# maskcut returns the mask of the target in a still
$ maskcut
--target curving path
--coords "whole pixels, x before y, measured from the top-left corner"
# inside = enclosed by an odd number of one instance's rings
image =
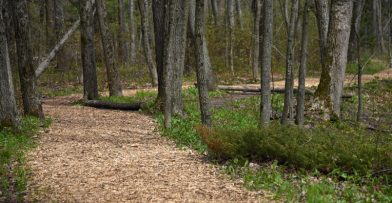
[[[263,202],[267,201],[266,194],[261,192],[250,192],[245,189],[240,182],[234,182],[220,172],[215,166],[205,162],[202,156],[189,150],[178,150],[173,143],[162,137],[155,131],[156,125],[150,117],[139,113],[105,110],[70,105],[70,103],[80,97],[76,96],[61,97],[45,101],[44,109],[46,114],[54,119],[51,127],[40,134],[38,146],[28,154],[27,166],[31,169],[28,185],[27,202],[90,202],[94,203],[103,202]]]

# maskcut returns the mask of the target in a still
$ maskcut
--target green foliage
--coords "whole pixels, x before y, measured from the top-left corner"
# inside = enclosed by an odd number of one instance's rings
[[[25,152],[34,146],[34,142],[33,137],[38,131],[40,129],[41,123],[38,118],[27,117],[22,120],[21,124],[21,128],[16,131],[8,128],[0,128],[0,191],[4,198],[11,198],[11,195],[17,195],[18,201],[21,201],[23,197],[22,194],[26,189],[26,183],[27,179],[26,175],[28,170],[23,166],[25,161]],[[51,121],[47,120],[45,124],[45,127],[49,126]],[[2,199],[0,195],[0,201],[5,201],[5,199]]]
[[[363,66],[363,74],[375,74],[388,68],[388,65],[387,60],[372,59],[370,58],[365,61],[369,61],[368,62],[364,68]],[[347,66],[346,73],[349,74],[357,74],[358,72],[358,67],[356,63],[349,63]]]

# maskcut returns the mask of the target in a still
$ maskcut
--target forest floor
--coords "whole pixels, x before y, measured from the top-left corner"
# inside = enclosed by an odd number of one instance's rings
[[[247,191],[239,181],[235,182],[225,175],[214,165],[207,162],[204,156],[190,150],[177,149],[174,143],[161,136],[155,131],[157,127],[152,118],[141,113],[106,110],[100,110],[87,107],[71,105],[74,101],[79,99],[81,95],[74,95],[45,100],[44,110],[47,116],[53,118],[53,125],[39,135],[38,146],[27,154],[27,166],[31,172],[29,176],[28,189],[26,200],[30,202],[152,202],[256,202],[270,201],[267,193]]]

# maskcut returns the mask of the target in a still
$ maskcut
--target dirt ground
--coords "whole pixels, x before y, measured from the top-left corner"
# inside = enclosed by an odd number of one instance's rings
[[[99,110],[91,108],[71,105],[70,102],[77,100],[81,96],[74,96],[60,97],[45,101],[44,110],[47,116],[53,118],[53,123],[51,127],[40,134],[38,146],[27,154],[27,166],[31,171],[29,178],[26,201],[31,202],[171,202],[270,202],[268,194],[263,192],[251,192],[246,190],[239,181],[235,182],[225,175],[215,166],[207,162],[204,157],[190,150],[178,150],[172,142],[160,136],[156,131],[156,125],[151,118],[140,113],[106,110]]]

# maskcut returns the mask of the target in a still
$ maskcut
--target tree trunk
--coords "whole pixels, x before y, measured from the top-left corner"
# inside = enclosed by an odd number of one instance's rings
[[[243,17],[241,5],[240,0],[234,0],[235,2],[235,6],[237,17],[237,22],[240,27],[241,31],[243,28]]]
[[[0,127],[7,126],[18,127],[20,123],[20,120],[16,104],[12,77],[11,68],[8,50],[6,31],[5,25],[3,20],[2,9],[1,1],[0,4]]]
[[[109,91],[110,96],[122,96],[122,91],[121,80],[118,72],[117,65],[115,62],[114,53],[114,43],[110,34],[109,29],[107,23],[107,18],[106,7],[105,3],[101,0],[96,0],[97,11],[99,23],[99,26],[101,34],[101,40],[103,48],[105,64],[106,68],[108,81]]]
[[[206,63],[205,56],[205,51],[204,47],[207,47],[203,44],[205,43],[204,35],[205,13],[204,14],[205,8],[205,0],[196,0],[196,13],[195,17],[196,17],[195,35],[194,40],[195,40],[197,56],[197,69],[196,67],[199,96],[199,100],[201,113],[201,120],[203,124],[207,126],[211,126],[211,119],[210,104],[208,94],[208,72],[207,72],[209,64]]]
[[[391,69],[392,67],[392,20],[389,24],[389,54],[390,62],[389,64]],[[391,19],[392,17],[392,1],[389,1],[389,19]]]
[[[164,45],[165,37],[164,39],[165,17],[165,0],[153,0],[153,18],[154,22],[155,42],[156,62],[158,77],[158,93],[157,102],[161,109],[163,110],[165,98],[165,79],[163,74],[164,56]]]
[[[128,31],[127,25],[125,22],[124,2],[124,1],[125,0],[118,0],[118,15],[119,31],[118,35],[119,57],[120,62],[124,64],[129,63],[129,52],[127,40],[126,41],[127,37],[126,38]]]
[[[354,1],[353,16],[351,25],[351,29],[349,42],[348,61],[352,61],[356,60],[357,55],[356,57],[357,43],[358,43],[356,33],[358,33],[359,35],[360,24],[362,16],[362,12],[365,4],[365,0],[356,0],[358,1]]]
[[[213,14],[214,24],[217,25],[218,25],[219,13],[220,13],[219,9],[219,5],[217,1],[218,0],[211,0],[212,14]]]
[[[293,101],[292,88],[293,80],[292,82],[293,77],[294,49],[296,24],[298,15],[298,0],[294,0],[293,2],[292,0],[291,10],[291,14],[288,25],[287,30],[288,37],[287,38],[287,49],[286,64],[285,87],[284,107],[281,120],[282,125],[283,124],[287,124],[289,120],[288,119],[290,111],[291,108],[292,110]],[[288,2],[287,0],[286,3]]]
[[[55,35],[56,43],[51,46],[53,46],[58,42],[59,42],[64,34],[64,0],[55,0],[53,4],[54,4],[54,21]],[[66,69],[66,51],[65,47],[62,47],[58,52],[56,58],[57,56],[57,69],[63,71]],[[49,48],[52,49],[52,47]]]
[[[325,115],[324,119],[338,119],[340,116],[341,97],[343,88],[347,59],[348,44],[350,33],[353,3],[351,0],[333,0],[331,7],[331,16],[327,44],[328,44],[327,51],[325,58],[325,62],[323,65],[323,70],[325,70],[327,74],[321,75],[320,83],[316,92],[316,101],[312,104],[319,106],[317,108],[321,109]]]
[[[377,52],[381,53],[379,54],[384,54],[385,50],[384,40],[383,37],[383,33],[382,12],[382,4],[381,0],[373,0],[373,12],[372,10],[373,16],[373,27],[374,35],[376,36],[377,44]]]
[[[99,98],[98,89],[96,67],[95,55],[94,34],[94,14],[93,9],[94,1],[86,0],[80,0],[80,15],[81,23],[80,27],[81,37],[81,49],[83,73],[84,94],[84,98],[88,100],[93,100]]]
[[[54,46],[56,42],[55,29],[55,13],[54,9],[55,0],[45,0],[45,4],[46,8],[45,7],[46,13],[46,33],[47,47],[47,51],[48,51]]]
[[[142,37],[144,52],[149,71],[151,79],[152,86],[154,86],[154,87],[158,85],[158,81],[157,70],[153,60],[153,55],[150,44],[149,35],[150,37],[149,22],[149,13],[147,7],[148,9],[148,1],[146,0],[138,0],[138,3],[141,16],[141,21]]]
[[[262,9],[261,5],[261,1],[257,0],[253,0],[253,44],[252,61],[252,65],[253,81],[257,81],[259,77],[259,64],[260,46],[260,29],[261,13],[261,9]]]
[[[229,65],[232,75],[234,75],[234,46],[235,36],[234,32],[235,20],[234,12],[235,8],[234,1],[236,0],[227,0],[226,3],[226,27],[228,30],[226,33],[226,42],[227,46],[226,57],[226,61],[227,61],[226,65]]]
[[[262,27],[263,25],[262,34],[262,39],[260,48],[261,58],[261,118],[261,125],[267,125],[270,123],[271,109],[271,101],[270,78],[271,70],[272,54],[273,32],[273,0],[264,0],[263,10]]]
[[[130,42],[130,62],[133,63],[135,62],[136,56],[136,39],[137,29],[135,21],[135,0],[129,0],[128,7],[129,24]]]
[[[305,4],[303,10],[302,34],[300,61],[300,66],[299,70],[298,83],[297,105],[296,114],[296,122],[299,127],[303,127],[304,123],[304,119],[305,99],[305,84],[307,65],[308,50],[309,34],[308,12],[309,8],[309,0],[305,0]]]
[[[327,44],[327,38],[329,23],[329,1],[323,0],[315,0],[316,15],[317,19],[317,23],[319,34],[319,38],[320,56],[321,68],[322,66],[321,74],[324,75],[328,74],[328,71],[323,69],[323,64],[325,64],[325,60]]]
[[[15,24],[15,31],[19,74],[20,81],[22,94],[24,113],[28,115],[39,117],[43,119],[44,117],[40,100],[36,89],[35,72],[33,65],[32,48],[32,44],[30,34],[30,22],[28,10],[28,0],[16,0],[12,2],[13,16]]]

